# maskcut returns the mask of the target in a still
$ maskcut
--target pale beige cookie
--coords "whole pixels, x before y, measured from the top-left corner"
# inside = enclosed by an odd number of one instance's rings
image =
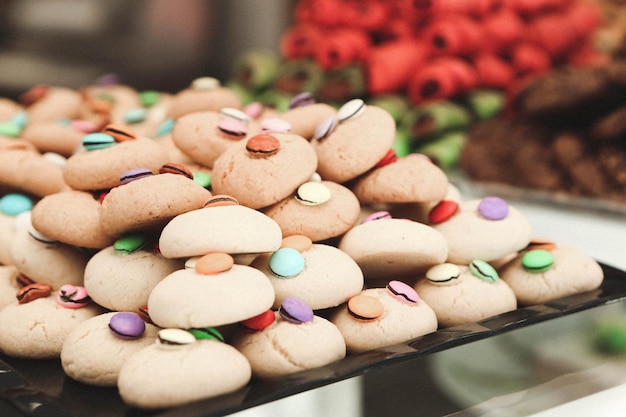
[[[402,203],[390,204],[385,207],[385,210],[389,211],[393,217],[410,219],[416,221],[427,224],[433,224],[430,220],[431,212],[436,215],[436,211],[442,208],[438,208],[433,212],[434,208],[442,202],[442,205],[455,203],[458,206],[462,199],[459,188],[450,182],[448,182],[447,190],[445,196],[439,201],[430,201],[418,203]]]
[[[61,167],[48,159],[38,152],[20,147],[13,147],[9,146],[0,148],[0,186],[5,186],[40,197],[56,193],[67,188],[63,175],[63,171]]]
[[[288,122],[291,126],[290,132],[301,136],[309,140],[313,138],[317,126],[325,119],[329,117],[336,116],[337,110],[331,105],[324,103],[314,103],[312,104],[304,105],[291,108],[275,116]]]
[[[240,204],[253,208],[258,209],[272,205],[291,195],[302,184],[310,179],[315,172],[317,165],[317,157],[307,140],[298,135],[286,133],[257,134],[244,141],[240,141],[234,144],[221,154],[215,162],[212,172],[212,186],[215,194],[227,194],[236,198]]]
[[[152,139],[145,137],[137,137],[136,139],[123,141],[104,149],[90,150],[84,149],[72,155],[67,161],[63,169],[63,176],[68,186],[74,189],[88,191],[107,190],[120,184],[120,176],[125,172],[134,168],[140,167],[149,169],[156,173],[160,167],[168,162],[165,150]]]
[[[4,97],[0,97],[0,120],[9,120],[18,113],[24,110],[22,105],[9,98]]]
[[[234,392],[244,387],[249,381],[251,377],[250,365],[244,356],[230,345],[214,340],[198,340],[192,343],[172,346],[155,343],[135,353],[123,364],[118,377],[118,387],[121,398],[127,405],[144,409],[158,409],[178,406],[192,402]]]
[[[47,297],[36,299],[27,303],[19,304],[17,300],[0,311],[0,352],[13,357],[33,359],[59,358],[63,344],[69,333],[82,322],[103,312],[102,308],[92,303],[82,308],[66,308],[58,304],[55,299],[56,295],[53,293]]]
[[[357,223],[360,213],[360,202],[349,188],[331,181],[308,181],[300,186],[294,194],[273,205],[261,210],[268,216],[277,222],[280,226],[284,236],[300,234],[305,235],[317,242],[340,236],[350,229]]]
[[[117,245],[104,248],[92,256],[85,267],[84,276],[84,285],[93,300],[97,303],[111,310],[120,311],[137,311],[141,307],[147,304],[150,293],[156,284],[168,275],[184,267],[184,261],[177,259],[168,259],[156,252],[154,246],[140,238],[142,246],[137,249],[118,244],[125,238],[121,238]]]
[[[97,386],[116,386],[120,369],[130,356],[143,348],[155,343],[159,328],[149,323],[143,323],[145,329],[139,336],[125,339],[118,336],[110,329],[109,324],[117,312],[107,312],[88,319],[82,322],[69,333],[64,341],[60,355],[62,368],[66,375],[75,380],[85,384]]]
[[[349,352],[361,352],[405,342],[411,339],[436,331],[438,325],[435,313],[428,303],[416,296],[409,285],[400,283],[407,298],[394,294],[387,288],[372,288],[364,290],[331,316],[331,320],[341,332],[344,337]],[[395,289],[400,281],[392,281],[390,285]]]
[[[65,124],[58,121],[53,120],[51,121],[44,121],[27,123],[20,135],[21,138],[33,144],[41,153],[52,152],[68,157],[72,155],[81,145],[85,132],[79,129],[70,123]]]
[[[347,103],[338,110],[336,124],[334,128],[319,129],[328,133],[322,134],[316,133],[310,144],[318,155],[318,171],[323,179],[342,183],[355,178],[373,168],[389,151],[395,138],[395,122],[392,116],[385,110],[379,107],[351,101]],[[319,126],[325,125],[325,120]],[[352,104],[361,104],[356,107]]]
[[[184,175],[166,172],[154,175],[146,171],[146,175],[111,189],[102,202],[100,209],[100,221],[102,228],[106,234],[116,236],[131,232],[151,230],[159,230],[174,217],[183,213],[202,208],[212,195],[209,191],[191,178]],[[174,169],[178,165],[166,164],[165,166]],[[191,176],[191,171],[185,171]]]
[[[261,270],[267,277],[274,288],[275,296],[273,308],[277,309],[286,297],[297,297],[304,301],[314,310],[336,307],[361,291],[363,287],[363,273],[357,264],[349,255],[333,246],[321,244],[315,244],[302,248],[294,247],[288,243],[284,243],[282,247],[275,252],[261,255],[252,262],[251,266]],[[285,242],[289,241],[288,237]]]
[[[445,237],[449,250],[447,262],[462,264],[469,264],[473,259],[478,259],[488,262],[496,260],[513,252],[523,249],[529,243],[532,236],[532,229],[529,221],[519,210],[497,197],[485,197],[487,198],[465,201],[460,203],[457,210],[452,216],[441,222],[431,225]]]
[[[218,111],[224,107],[241,108],[241,100],[237,94],[231,89],[227,87],[221,86],[219,81],[210,77],[203,77],[193,81],[189,87],[180,91],[173,96],[168,112],[168,116],[176,119],[190,113],[202,111]]]
[[[279,248],[282,240],[282,233],[278,224],[273,220],[259,211],[240,205],[227,205],[223,206],[210,206],[178,215],[163,228],[159,240],[159,247],[163,256],[170,258],[180,258],[200,256],[210,252],[225,252],[235,256],[251,255],[255,256],[261,253],[272,252]]]
[[[443,263],[430,268],[415,285],[415,289],[422,299],[432,307],[436,314],[440,327],[446,327],[477,322],[483,319],[517,309],[517,300],[513,291],[504,280],[500,279],[495,269],[485,262],[475,260],[469,265],[460,265],[449,263]]]
[[[346,354],[346,345],[341,333],[333,323],[319,316],[314,316],[308,321],[300,323],[294,323],[283,319],[277,311],[274,322],[269,326],[255,333],[241,333],[234,339],[233,344],[250,362],[253,376],[260,378],[273,378],[323,366],[344,358]]]
[[[16,267],[11,265],[0,265],[0,310],[16,301],[16,294],[20,288],[17,283],[16,279],[19,273]]]
[[[43,236],[31,227],[17,229],[13,235],[11,242],[10,253],[12,264],[23,274],[35,282],[50,284],[56,290],[63,284],[82,285],[84,271],[90,255],[87,251],[56,241],[49,241],[47,237]]]
[[[9,252],[11,238],[14,231],[14,227],[15,217],[5,214],[0,211],[0,265],[10,265],[12,262],[10,258],[10,250]]]
[[[29,122],[52,121],[59,119],[73,119],[79,116],[82,103],[82,95],[77,91],[69,88],[57,86],[49,86],[37,85],[24,93],[20,96],[20,100],[25,104],[28,115]]]
[[[116,238],[105,231],[100,222],[100,202],[93,194],[86,191],[72,190],[67,190],[44,197],[33,206],[31,217],[32,225],[40,232],[50,238],[74,246],[95,249],[100,249],[112,244]]]
[[[352,257],[363,270],[366,282],[371,282],[379,280],[388,281],[393,278],[412,276],[426,270],[432,266],[445,261],[448,255],[448,248],[446,240],[442,234],[430,226],[412,220],[391,218],[386,212],[379,212],[354,227],[343,236],[338,247]]]
[[[272,306],[274,299],[273,287],[261,271],[245,265],[233,264],[229,269],[210,273],[197,272],[197,267],[178,270],[165,277],[152,289],[147,303],[151,321],[162,327],[195,328],[220,326],[237,322],[259,314]]]
[[[445,197],[448,190],[448,179],[444,171],[422,155],[415,154],[395,159],[388,163],[377,167],[355,180],[350,187],[362,204],[391,203],[421,203],[438,201]]]
[[[516,294],[520,304],[525,305],[539,304],[560,298],[596,289],[602,284],[604,277],[603,271],[599,264],[591,257],[575,247],[566,245],[558,245],[549,251],[540,249],[536,250],[524,251],[503,266],[500,270],[501,279],[508,283]]]

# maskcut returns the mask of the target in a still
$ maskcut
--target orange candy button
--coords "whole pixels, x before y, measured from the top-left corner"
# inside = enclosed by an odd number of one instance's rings
[[[162,166],[159,170],[159,174],[171,173],[172,174],[182,175],[189,178],[189,179],[193,179],[193,173],[185,166],[180,164],[174,163],[167,163]]]
[[[218,252],[207,254],[198,259],[195,265],[196,272],[203,275],[213,275],[230,270],[234,264],[234,260],[232,256],[226,253]]]
[[[272,155],[277,152],[280,145],[280,141],[274,136],[267,134],[260,134],[252,137],[247,141],[246,148],[250,155],[257,157],[267,157]]]
[[[107,134],[113,137],[116,142],[120,142],[132,140],[136,139],[136,135],[128,129],[124,127],[118,126],[111,124],[107,124],[102,130],[102,132]]]
[[[297,250],[301,252],[308,250],[312,245],[312,240],[308,236],[302,235],[293,235],[283,238],[281,245],[281,248],[292,248]]]
[[[375,320],[383,314],[384,308],[378,299],[365,295],[358,295],[351,298],[347,303],[348,311],[352,317],[359,321],[367,322]]]

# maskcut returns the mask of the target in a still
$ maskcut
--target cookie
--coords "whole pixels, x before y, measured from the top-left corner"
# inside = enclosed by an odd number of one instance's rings
[[[149,345],[155,343],[159,328],[149,323],[145,323],[136,313],[127,313],[107,312],[85,320],[75,327],[65,338],[60,355],[61,365],[66,375],[75,380],[88,385],[113,387],[117,385],[117,377],[122,366],[131,355]],[[117,328],[116,324],[125,330],[133,332],[132,336],[125,336],[115,332],[112,328]]]
[[[399,343],[436,331],[438,326],[436,314],[431,307],[415,293],[412,287],[400,281],[390,281],[385,288],[370,288],[353,297],[340,309],[331,316],[331,320],[341,332],[345,340],[348,352],[362,352]]]
[[[172,118],[176,119],[190,113],[202,111],[218,111],[224,107],[241,108],[241,101],[238,95],[232,89],[222,86],[218,80],[211,77],[201,77],[192,81],[191,85],[175,94],[172,98],[167,115]]]
[[[279,114],[278,117],[288,122],[291,126],[290,132],[301,136],[309,140],[313,138],[316,128],[324,119],[335,116],[337,111],[334,107],[326,103],[306,102],[302,104],[302,99],[311,96],[306,93],[302,93],[293,97],[288,110]]]
[[[483,261],[475,260],[471,263],[463,265],[448,263],[443,263],[432,267],[418,280],[414,287],[416,291],[424,301],[430,305],[435,312],[440,327],[447,327],[470,323],[478,322],[484,319],[517,309],[517,300],[515,294],[509,285],[502,279],[491,265]]]
[[[62,168],[57,165],[46,158],[40,153],[32,150],[27,147],[19,147],[8,145],[0,149],[0,186],[5,186],[15,190],[41,197],[58,192],[67,188]]]
[[[73,122],[68,120],[53,120],[27,123],[20,135],[21,138],[33,144],[41,153],[52,152],[68,157],[72,155],[80,146],[83,138],[86,133],[90,133],[90,130],[96,127],[90,123],[84,126],[77,121]]]
[[[0,310],[9,305],[15,302],[17,293],[20,288],[17,283],[16,279],[20,273],[17,268],[11,265],[0,265]]]
[[[237,199],[241,204],[254,209],[258,209],[272,205],[291,195],[302,184],[311,178],[317,167],[317,156],[307,140],[298,135],[286,133],[275,133],[271,134],[259,134],[234,144],[221,154],[215,162],[212,172],[212,185],[214,193],[231,195]]]
[[[26,108],[30,122],[49,121],[66,118],[70,119],[77,118],[80,112],[80,108],[82,103],[82,98],[80,93],[73,89],[64,87],[43,85],[39,84],[34,86],[20,95],[20,101]]]
[[[15,230],[19,227],[24,227],[30,224],[30,216],[34,201],[30,196],[19,193],[7,193],[0,197],[0,265],[10,265],[12,262],[10,255],[11,240]]]

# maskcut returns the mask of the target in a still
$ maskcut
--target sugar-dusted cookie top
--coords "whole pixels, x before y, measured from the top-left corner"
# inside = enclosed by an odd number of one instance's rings
[[[251,137],[246,140],[235,143],[220,155],[214,164],[212,172],[212,186],[215,193],[220,194],[227,194],[236,198],[240,204],[257,209],[269,206],[289,196],[302,184],[311,178],[317,167],[317,156],[307,140],[298,135],[287,133],[275,133],[267,134],[263,133]]]

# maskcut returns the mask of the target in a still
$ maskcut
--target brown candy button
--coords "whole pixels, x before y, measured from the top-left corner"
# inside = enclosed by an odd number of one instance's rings
[[[20,273],[15,277],[16,282],[19,287],[24,287],[31,284],[35,283],[35,281],[34,281],[22,273]]]
[[[39,298],[43,298],[47,297],[51,294],[52,290],[52,286],[48,284],[42,283],[34,283],[25,286],[19,289],[16,295],[18,300],[19,304],[27,303]]]
[[[365,295],[357,295],[348,300],[347,306],[349,314],[358,321],[369,322],[377,319],[384,313],[384,307],[377,298]]]
[[[163,174],[168,173],[186,176],[187,177],[193,180],[193,174],[188,168],[183,165],[175,163],[168,163],[164,165],[159,169],[159,174]]]
[[[239,205],[238,201],[234,197],[226,195],[219,195],[219,194],[211,197],[204,205],[205,209],[207,207],[230,206],[228,205]]]
[[[246,145],[246,149],[251,156],[263,158],[268,157],[276,153],[280,146],[280,141],[274,136],[267,134],[260,134],[252,137],[248,140]]]
[[[43,84],[39,84],[32,87],[28,90],[19,96],[19,102],[25,106],[29,106],[33,104],[37,101],[43,99],[49,92],[49,86]]]
[[[108,134],[114,138],[116,142],[121,142],[136,139],[136,135],[133,132],[126,128],[117,126],[112,124],[107,124],[102,130],[102,132]]]
[[[234,260],[232,256],[226,253],[218,252],[210,253],[203,256],[198,259],[195,264],[195,269],[197,273],[204,275],[213,275],[230,270],[234,264]]]
[[[292,248],[297,250],[300,252],[306,251],[312,247],[312,240],[308,236],[302,235],[293,235],[283,238],[281,245],[281,248]]]

